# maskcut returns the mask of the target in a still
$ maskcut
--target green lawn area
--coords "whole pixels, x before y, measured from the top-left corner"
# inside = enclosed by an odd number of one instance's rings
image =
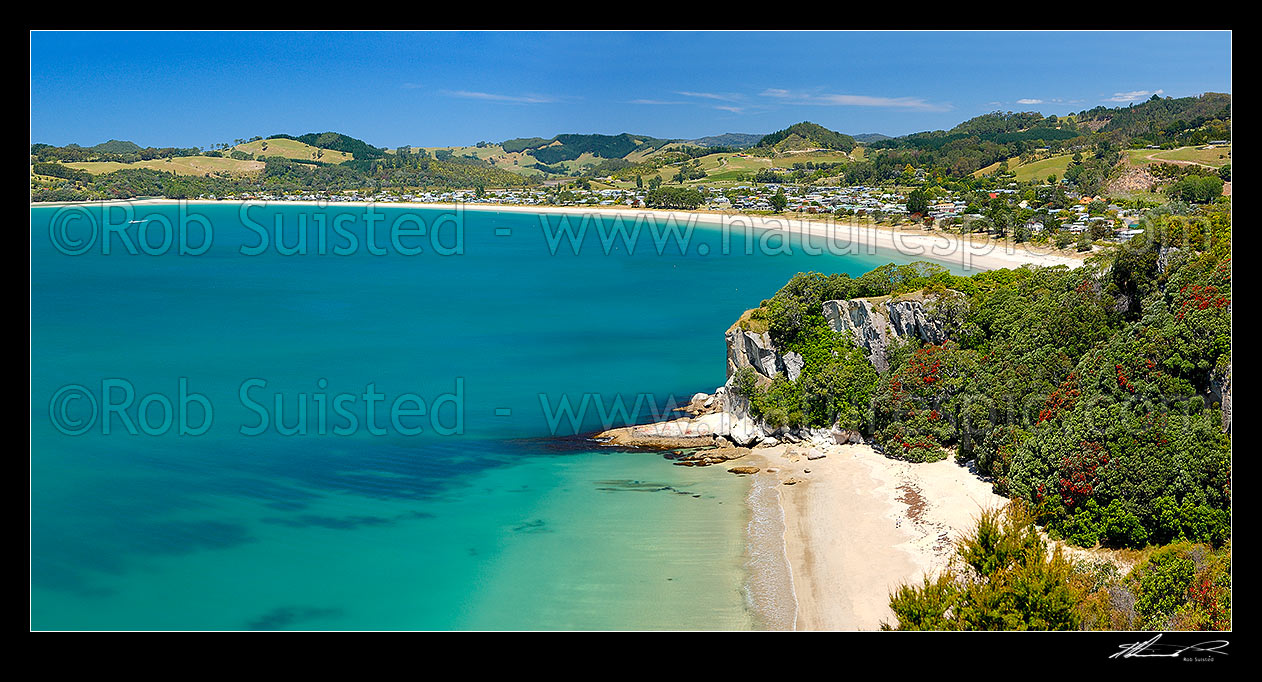
[[[743,157],[730,153],[725,154],[714,154],[701,157],[701,168],[707,172],[707,181],[735,181],[742,173],[754,174],[760,169],[773,167],[776,163],[770,158],[747,156]],[[669,174],[673,176],[676,171],[668,166]]]
[[[125,169],[137,167],[136,165],[110,161],[112,162],[74,162],[64,164],[68,167],[86,171],[92,174],[103,174]]]

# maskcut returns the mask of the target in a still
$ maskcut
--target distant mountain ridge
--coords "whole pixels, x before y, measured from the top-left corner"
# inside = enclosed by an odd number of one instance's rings
[[[1075,113],[1045,116],[1037,111],[995,111],[966,119],[947,130],[924,131],[893,137],[879,133],[845,134],[806,120],[766,135],[732,132],[696,138],[662,138],[625,132],[614,135],[566,133],[550,136],[513,138],[498,144],[484,141],[468,145],[384,149],[339,132],[312,132],[299,135],[280,134],[201,148],[143,147],[131,141],[112,139],[94,146],[31,144],[32,163],[98,164],[69,169],[103,175],[106,162],[140,167],[165,158],[159,169],[198,177],[255,175],[297,181],[303,165],[325,186],[342,182],[347,169],[402,186],[423,181],[440,186],[459,186],[461,182],[490,186],[513,186],[545,176],[673,180],[681,183],[710,177],[729,181],[755,172],[755,158],[794,158],[788,165],[839,167],[850,180],[889,178],[910,166],[943,177],[964,177],[1007,162],[1021,164],[1038,157],[1094,151],[1103,159],[1113,159],[1118,149],[1202,145],[1231,138],[1231,94],[1206,93],[1192,97],[1155,97],[1125,106],[1101,106]],[[863,155],[851,154],[859,144],[864,144]]]
[[[710,136],[684,141],[689,144],[705,147],[721,147],[746,148],[755,146],[765,136],[761,134],[737,133],[725,133],[720,135]]]
[[[867,143],[876,142],[893,138],[890,136],[878,133],[863,133],[850,136],[857,142],[867,144]]]

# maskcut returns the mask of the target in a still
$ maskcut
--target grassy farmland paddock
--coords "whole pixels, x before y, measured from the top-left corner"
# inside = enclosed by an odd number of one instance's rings
[[[223,157],[189,156],[141,161],[129,164],[117,162],[82,162],[66,163],[68,167],[86,171],[94,175],[107,173],[130,168],[146,168],[174,173],[178,175],[203,176],[211,174],[227,173],[233,175],[248,175],[258,173],[264,166],[264,162],[240,160]]]
[[[251,154],[257,157],[280,156],[291,159],[317,161],[330,164],[338,164],[352,159],[354,155],[344,152],[318,148],[298,141],[285,138],[272,138],[245,143],[237,146],[233,150]]]
[[[1050,175],[1054,175],[1059,179],[1063,178],[1067,169],[1072,160],[1072,155],[1059,155],[1036,161],[1011,169],[1017,181],[1045,180]]]
[[[1046,180],[1049,175],[1055,175],[1058,179],[1063,178],[1064,174],[1072,160],[1072,155],[1067,154],[1054,156],[1019,165],[1014,165],[1015,159],[1008,159],[1009,171],[1013,174],[1016,181]],[[1000,163],[995,163],[971,173],[975,177],[980,177],[993,173],[998,170]]]
[[[756,174],[760,169],[771,168],[775,165],[772,159],[763,157],[743,156],[729,153],[708,155],[700,158],[700,168],[706,172],[708,181],[736,180],[742,174]],[[676,173],[677,169],[668,166],[670,177]]]
[[[844,163],[863,159],[865,153],[862,147],[856,147],[854,151],[849,154],[839,151],[827,150],[791,151],[777,154],[772,160],[776,167],[791,168],[794,164],[803,163]]]
[[[1135,149],[1125,151],[1128,159],[1132,165],[1146,165],[1163,162],[1189,162],[1218,168],[1231,162],[1231,145],[1225,145],[1208,148],[1192,146],[1169,150]]]

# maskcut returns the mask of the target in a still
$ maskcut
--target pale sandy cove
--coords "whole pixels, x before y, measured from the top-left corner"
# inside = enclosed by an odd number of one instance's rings
[[[779,482],[779,499],[784,511],[784,542],[797,603],[796,630],[874,630],[884,622],[895,623],[888,605],[890,592],[902,583],[918,584],[922,575],[931,575],[946,567],[954,550],[954,541],[971,530],[981,511],[1003,506],[1008,500],[993,493],[990,484],[950,459],[918,465],[884,457],[865,445],[814,446],[803,444],[758,448],[734,464],[759,466],[758,476],[774,476]],[[806,458],[811,449],[826,456],[812,460]]]

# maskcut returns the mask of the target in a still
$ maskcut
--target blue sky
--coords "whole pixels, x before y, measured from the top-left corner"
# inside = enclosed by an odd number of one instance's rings
[[[836,33],[619,32],[467,33],[198,32],[194,33],[31,33],[31,137],[33,142],[94,144],[112,138],[132,140],[144,146],[204,146],[270,133],[343,132],[378,146],[463,144],[569,132],[614,134],[624,132],[684,139],[727,132],[766,133],[806,119],[846,133],[879,132],[892,135],[944,128],[994,109],[1061,113],[1144,100],[1155,92],[1168,97],[1231,91],[1231,33],[1224,32]]]

